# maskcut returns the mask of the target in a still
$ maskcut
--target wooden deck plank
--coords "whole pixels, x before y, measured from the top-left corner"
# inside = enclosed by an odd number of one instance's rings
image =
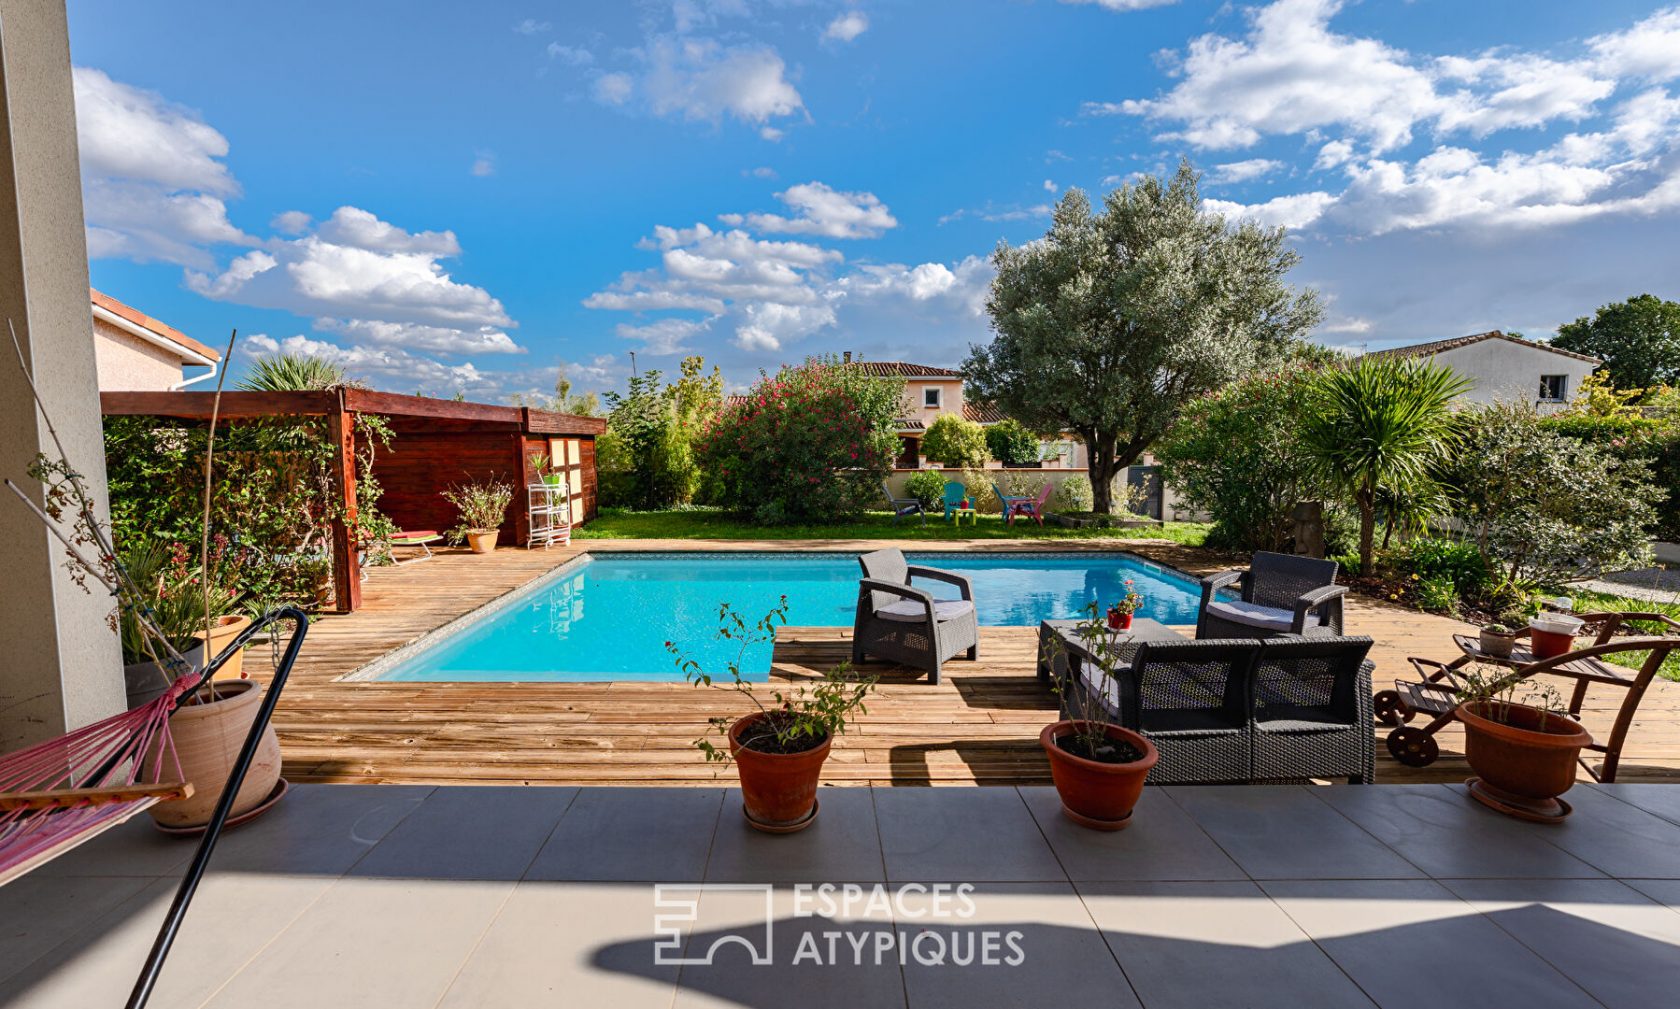
[[[690,743],[707,729],[707,718],[741,712],[739,698],[678,683],[428,683],[343,681],[341,676],[550,571],[585,548],[620,550],[866,550],[885,544],[854,541],[778,542],[592,541],[547,552],[504,548],[486,556],[444,549],[431,562],[373,569],[364,587],[364,607],[354,614],[325,616],[314,624],[276,715],[288,779],[299,781],[408,783],[657,784],[711,785],[731,782],[733,771],[706,764]],[[883,679],[856,731],[837,742],[824,777],[831,784],[917,785],[1036,784],[1050,780],[1036,734],[1055,715],[1056,700],[1033,676],[1037,636],[1033,628],[984,628],[979,662],[950,662],[944,684],[930,687],[922,674],[872,663],[865,667]],[[1348,631],[1374,637],[1378,684],[1410,674],[1407,654],[1447,657],[1460,622],[1355,598],[1348,609]],[[1680,781],[1680,684],[1661,682],[1647,694],[1623,757],[1621,781]],[[773,654],[773,681],[786,684],[811,676],[849,657],[849,628],[783,628]],[[924,549],[1027,550],[1128,550],[1198,573],[1212,567],[1207,555],[1165,543],[1099,541],[930,543]],[[1378,782],[1456,781],[1468,777],[1457,727],[1441,733],[1442,758],[1429,768],[1412,769],[1394,763],[1378,738]],[[1621,692],[1597,686],[1589,692],[1584,722],[1595,735],[1607,734]],[[267,653],[259,647],[246,660],[257,671]]]

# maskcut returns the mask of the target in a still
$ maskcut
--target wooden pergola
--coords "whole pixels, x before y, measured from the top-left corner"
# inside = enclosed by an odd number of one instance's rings
[[[385,418],[395,434],[391,450],[376,448],[374,467],[386,489],[380,509],[403,527],[441,527],[439,490],[463,480],[500,478],[521,489],[533,480],[529,458],[540,451],[558,461],[571,478],[574,524],[592,518],[596,507],[594,439],[606,429],[606,420],[533,409],[430,398],[346,387],[318,391],[222,393],[218,409],[214,392],[102,392],[102,414],[164,417],[206,423],[215,415],[228,422],[274,417],[324,416],[334,451],[332,475],[343,509],[331,530],[335,608],[342,613],[356,610],[362,605],[358,549],[351,532],[356,518],[355,414],[374,414]],[[515,544],[523,541],[528,530],[523,492],[516,495],[505,526]],[[418,451],[402,452],[405,436]]]

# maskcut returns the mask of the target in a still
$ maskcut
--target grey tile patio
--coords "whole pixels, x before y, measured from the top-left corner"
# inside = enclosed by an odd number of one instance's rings
[[[187,839],[164,834],[156,829],[150,816],[143,813],[36,869],[29,876],[179,876],[194,851],[194,844]]]
[[[513,883],[480,881],[439,882],[374,878],[341,878],[205,1005],[217,1009],[294,1009],[298,1006],[354,1006],[358,1009],[402,1009],[433,1005],[442,996],[511,893]]]
[[[1634,878],[1680,878],[1680,826],[1599,791],[1595,785],[1580,785],[1570,790],[1565,797],[1574,807],[1576,813],[1563,823],[1550,827],[1545,838],[1611,876]]]
[[[1424,875],[1418,868],[1309,793],[1311,786],[1268,788],[1237,786],[1175,786],[1165,790],[1245,872],[1255,879],[1325,879],[1416,878]]]
[[[978,788],[931,791],[917,788],[875,789],[875,803],[888,879],[930,881],[1067,881],[1067,876],[1019,794],[1012,788]]]
[[[470,1007],[611,1006],[617,1009],[669,1009],[676,992],[678,968],[654,965],[652,926],[653,914],[652,887],[644,883],[520,882],[439,1004],[439,1009],[466,1009]]]
[[[1675,823],[1680,823],[1680,789],[1671,785],[1655,784],[1631,784],[1615,783],[1595,785],[1596,790],[1633,805]]]
[[[253,871],[337,875],[347,871],[434,790],[424,786],[340,785],[300,785],[260,819],[227,832],[216,849],[211,871]]]
[[[445,788],[436,790],[398,824],[351,869],[352,875],[444,879],[520,880],[576,795],[577,788],[528,788],[509,786],[465,789]]]
[[[1246,874],[1183,809],[1158,788],[1146,788],[1129,827],[1117,832],[1097,832],[1077,826],[1063,815],[1054,787],[1020,787],[1019,791],[1067,875],[1076,882],[1107,880],[1247,880]]]
[[[973,915],[937,919],[896,916],[901,941],[907,944],[911,956],[903,968],[905,992],[916,1009],[970,1009],[977,1006],[1025,1006],[1041,1004],[1050,992],[1056,1005],[1092,1005],[1118,1009],[1139,1004],[1128,982],[1106,947],[1082,901],[1069,883],[980,883],[972,893]],[[931,898],[905,900],[909,912],[926,909]],[[940,952],[952,959],[941,963]]]
[[[153,877],[113,877],[61,878],[30,874],[0,888],[0,984],[59,944],[85,930],[91,924],[153,883]]]
[[[1547,831],[1490,810],[1466,796],[1463,788],[1444,785],[1409,785],[1356,788],[1313,788],[1309,792],[1434,877],[1603,878],[1601,872],[1548,841]]]
[[[1254,882],[1140,882],[1079,884],[1079,892],[1142,1003],[1150,1009],[1269,1009],[1337,1009],[1372,1004],[1360,990]]]
[[[695,881],[702,880],[724,793],[722,789],[605,788],[583,789],[568,808],[526,872],[527,880],[665,881]]]
[[[1615,880],[1443,880],[1443,884],[1564,973],[1610,1009],[1648,1009],[1654,992],[1680,993],[1680,914]]]
[[[799,833],[782,836],[767,835],[750,827],[740,813],[741,791],[732,788],[726,793],[705,872],[705,880],[723,882],[882,881],[886,878],[871,789],[825,788],[819,794],[820,806],[817,823]]]
[[[1434,880],[1317,880],[1264,882],[1262,888],[1379,1006],[1408,1009],[1424,1002],[1436,1009],[1488,1009],[1495,1006],[1552,1007],[1591,1007],[1597,1004],[1588,994],[1507,933]]]

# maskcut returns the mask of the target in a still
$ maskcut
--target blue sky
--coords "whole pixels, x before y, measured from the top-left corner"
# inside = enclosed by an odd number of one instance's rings
[[[1292,280],[1319,288],[1329,306],[1318,340],[1355,349],[1504,328],[1539,336],[1600,304],[1646,291],[1680,298],[1680,7],[1657,4],[1289,0],[1251,6],[1167,0],[858,0],[683,0],[655,3],[143,4],[74,0],[69,8],[94,285],[216,346],[237,325],[245,341],[234,368],[277,346],[334,358],[381,388],[488,399],[548,390],[562,365],[580,388],[612,389],[638,363],[672,370],[684,352],[722,363],[732,385],[809,354],[842,350],[951,366],[988,333],[982,308],[992,247],[1041,235],[1051,203],[1071,186],[1098,193],[1190,157],[1214,210],[1289,225],[1304,259]]]

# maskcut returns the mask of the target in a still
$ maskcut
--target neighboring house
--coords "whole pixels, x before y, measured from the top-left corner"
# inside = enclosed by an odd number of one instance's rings
[[[1462,337],[1375,351],[1369,357],[1426,357],[1448,366],[1470,381],[1472,385],[1462,398],[1472,403],[1521,402],[1535,405],[1542,413],[1560,410],[1575,398],[1585,378],[1602,363],[1595,358],[1494,331]]]
[[[99,291],[90,288],[98,381],[100,391],[172,391],[213,378],[217,374],[221,358],[218,352],[170,326]],[[189,377],[183,371],[188,367],[209,369]]]

